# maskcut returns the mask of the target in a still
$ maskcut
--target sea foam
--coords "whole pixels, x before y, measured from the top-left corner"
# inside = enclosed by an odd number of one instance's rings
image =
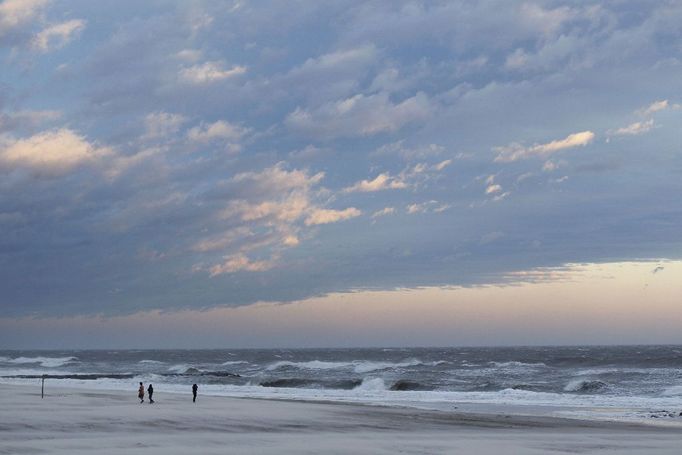
[[[43,367],[50,368],[54,368],[63,366],[69,363],[77,362],[79,358],[71,356],[72,357],[20,357],[8,360],[7,363],[20,364],[38,364]]]

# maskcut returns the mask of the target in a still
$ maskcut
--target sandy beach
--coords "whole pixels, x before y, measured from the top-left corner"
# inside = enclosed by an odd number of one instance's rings
[[[680,429],[609,422],[594,422],[546,417],[530,417],[499,413],[491,414],[423,411],[412,409],[340,404],[200,396],[196,404],[191,402],[191,395],[166,394],[157,390],[154,405],[138,403],[134,389],[128,394],[118,391],[98,391],[49,387],[44,399],[40,398],[40,387],[0,385],[0,454],[140,453],[144,454],[303,453],[457,453],[496,454],[586,453],[679,454]]]

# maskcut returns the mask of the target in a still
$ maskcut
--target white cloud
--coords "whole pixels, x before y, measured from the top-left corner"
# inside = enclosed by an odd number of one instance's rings
[[[497,201],[501,200],[512,194],[508,191],[503,193],[503,187],[499,184],[495,183],[495,179],[497,178],[497,174],[492,174],[485,177],[480,176],[475,180],[484,180],[486,186],[485,191],[485,195],[493,196],[492,200]]]
[[[145,115],[145,138],[155,138],[172,135],[178,132],[183,123],[187,121],[183,115],[164,112],[156,112]]]
[[[311,136],[325,138],[367,136],[385,132],[394,132],[409,123],[423,120],[430,116],[433,110],[430,100],[424,93],[420,92],[412,97],[397,103],[391,101],[387,93],[383,92],[367,96],[360,94],[339,101],[327,103],[313,110],[298,108],[287,116],[285,122],[288,127]]]
[[[510,195],[512,193],[508,191],[507,192],[501,193],[496,195],[493,199],[495,201],[500,201],[504,199]]]
[[[293,193],[277,200],[270,200],[257,203],[250,203],[242,200],[232,202],[229,207],[224,213],[229,216],[237,212],[243,221],[251,221],[269,219],[280,222],[291,223],[302,217],[308,210],[311,204],[307,194],[301,193]]]
[[[522,48],[518,48],[511,54],[507,56],[505,63],[505,67],[509,69],[516,70],[524,68],[528,64],[529,57],[526,52]]]
[[[215,265],[210,268],[210,276],[214,277],[218,275],[233,273],[241,271],[254,272],[260,272],[268,270],[274,267],[276,263],[274,260],[267,260],[253,261],[244,254],[240,253],[233,255],[227,256],[224,263]]]
[[[313,73],[330,74],[337,74],[344,71],[357,72],[359,68],[375,61],[376,55],[376,49],[372,44],[360,47],[351,49],[342,50],[325,54],[317,58],[310,58],[301,65],[293,69],[289,72],[289,76],[297,77]]]
[[[195,62],[201,59],[204,53],[200,50],[192,49],[184,49],[174,54],[177,59],[189,62]]]
[[[640,122],[636,122],[624,127],[618,129],[613,132],[614,135],[638,135],[643,134],[653,129],[654,125],[654,119],[648,119],[650,120]]]
[[[353,218],[362,215],[361,211],[354,207],[350,207],[342,210],[324,209],[317,209],[312,211],[305,221],[305,225],[316,225],[333,223]]]
[[[490,194],[500,193],[502,190],[502,189],[501,185],[497,184],[492,184],[487,186],[485,193],[489,195]]]
[[[59,129],[40,133],[25,139],[4,138],[0,140],[0,163],[10,167],[24,167],[42,173],[54,175],[63,174],[85,163],[94,161],[111,153],[110,149],[98,147],[90,143],[83,137],[68,129]]]
[[[287,235],[282,239],[282,243],[284,246],[291,247],[298,246],[300,242],[298,238],[294,235],[289,234],[291,235]]]
[[[411,214],[426,213],[431,211],[439,213],[449,208],[449,205],[439,204],[439,202],[435,200],[432,200],[421,203],[417,203],[409,204],[406,208],[406,213]]]
[[[219,61],[210,61],[208,62],[181,69],[179,73],[180,80],[187,83],[197,85],[207,84],[244,74],[248,69],[244,66],[235,66],[229,69],[224,69],[224,63]]]
[[[452,160],[448,159],[434,165],[433,168],[436,171],[441,171],[451,164],[452,162]]]
[[[546,172],[552,172],[556,170],[560,167],[558,163],[548,160],[543,165],[542,171]]]
[[[412,214],[419,213],[425,211],[426,207],[425,204],[421,204],[413,203],[415,204],[411,204],[406,207],[406,210],[408,214]]]
[[[531,172],[527,172],[520,175],[516,178],[516,182],[519,183],[523,182],[523,181],[528,179],[534,176],[535,174]]]
[[[371,216],[371,218],[376,218],[388,215],[394,214],[395,212],[395,208],[393,207],[386,207],[382,209],[374,212]]]
[[[75,19],[49,26],[36,34],[31,42],[31,46],[38,51],[45,52],[62,47],[66,44],[85,27],[86,22],[79,19]]]
[[[537,156],[544,157],[565,149],[581,146],[585,146],[592,142],[596,135],[591,131],[583,131],[571,134],[564,139],[556,140],[543,144],[536,144],[529,147],[525,147],[518,143],[514,143],[507,146],[493,148],[499,154],[495,159],[496,162],[510,162]]]
[[[661,100],[652,103],[648,106],[637,111],[640,115],[645,116],[649,116],[659,111],[666,110],[669,106],[668,100]]]
[[[207,143],[219,139],[233,141],[237,141],[250,131],[249,129],[241,126],[232,124],[226,121],[221,120],[208,124],[202,124],[189,130],[187,134],[189,139],[196,142]]]
[[[390,176],[388,173],[382,173],[372,180],[363,180],[358,182],[351,186],[344,189],[343,192],[372,192],[390,189],[402,189],[407,188],[407,184],[403,181]]]
[[[207,252],[225,249],[227,247],[236,243],[241,239],[252,235],[252,230],[245,226],[239,226],[239,227],[232,229],[226,231],[217,236],[203,239],[195,243],[192,249],[199,252]]]
[[[208,269],[212,274],[231,273],[238,270],[257,271],[267,270],[279,263],[283,249],[299,246],[300,242],[299,234],[307,226],[332,223],[359,216],[361,212],[353,207],[342,210],[334,210],[323,208],[315,201],[327,191],[318,187],[324,176],[323,172],[312,174],[305,170],[286,170],[284,162],[257,172],[246,172],[238,174],[226,182],[225,190],[233,197],[223,209],[215,214],[216,218],[226,221],[230,227],[223,232],[214,234],[198,240],[193,246],[194,250],[200,252],[224,251],[228,253],[226,262],[215,265]],[[261,255],[269,253],[269,258],[259,261],[252,261],[247,258],[246,253],[257,249]],[[199,266],[199,270],[207,270],[204,266]]]
[[[263,196],[269,197],[281,195],[282,193],[294,190],[307,191],[313,186],[319,184],[324,177],[324,172],[320,172],[310,176],[307,171],[295,169],[291,171],[284,169],[284,163],[279,163],[274,166],[267,168],[260,172],[246,172],[238,174],[231,180],[241,185],[247,185],[250,189],[251,195],[256,197]]]
[[[40,12],[49,2],[49,0],[5,0],[0,5],[0,36],[12,30],[20,27],[30,22],[36,18]]]
[[[426,183],[430,180],[438,177],[438,173],[451,164],[452,160],[445,160],[438,163],[431,165],[427,163],[418,163],[413,165],[409,165],[396,176],[392,176],[388,173],[381,173],[371,180],[363,180],[343,189],[343,193],[362,192],[373,192],[392,189],[416,188]]]

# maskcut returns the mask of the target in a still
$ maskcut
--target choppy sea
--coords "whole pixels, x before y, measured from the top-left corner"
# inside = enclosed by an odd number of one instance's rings
[[[592,416],[629,419],[654,418],[682,422],[682,346],[610,346],[602,347],[415,348],[317,349],[113,350],[43,351],[0,351],[0,383],[38,384],[46,374],[46,386],[128,390],[135,397],[138,383],[153,383],[158,399],[164,393],[191,393],[191,384],[199,384],[200,395],[215,395],[303,400],[325,400],[439,409],[449,409],[458,404],[529,407],[560,407],[581,417]]]

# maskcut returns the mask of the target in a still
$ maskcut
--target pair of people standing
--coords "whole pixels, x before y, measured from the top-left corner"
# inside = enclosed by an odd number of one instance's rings
[[[142,382],[139,383],[138,396],[139,400],[140,398],[140,403],[144,403],[144,397],[145,391],[144,386]],[[154,404],[153,395],[154,390],[152,384],[149,384],[147,390],[149,402],[151,404]]]
[[[140,399],[140,403],[144,403],[144,399],[145,391],[144,386],[142,382],[139,382],[138,397]],[[154,390],[152,384],[149,384],[147,391],[150,405],[154,403],[153,394]],[[196,402],[198,387],[196,383],[192,385],[193,402]]]

